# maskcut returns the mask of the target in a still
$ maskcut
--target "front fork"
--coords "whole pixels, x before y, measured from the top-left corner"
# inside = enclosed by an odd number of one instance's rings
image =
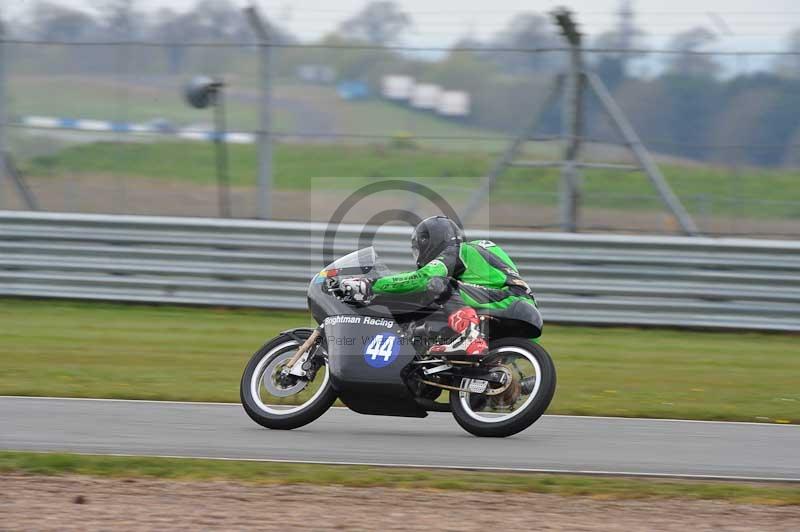
[[[289,359],[281,371],[281,377],[287,377],[290,375],[297,377],[307,377],[309,367],[305,367],[309,357],[312,352],[311,348],[314,346],[323,331],[324,325],[319,325],[305,341],[301,345],[291,359]]]

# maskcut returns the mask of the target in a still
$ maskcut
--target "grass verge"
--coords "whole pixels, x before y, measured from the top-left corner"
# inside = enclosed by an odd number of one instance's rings
[[[426,149],[406,149],[384,145],[346,145],[278,144],[275,149],[276,187],[283,189],[307,190],[324,186],[323,178],[332,178],[331,187],[366,185],[378,178],[408,178],[419,175],[419,181],[438,186],[451,182],[456,189],[459,182],[452,177],[479,178],[489,172],[497,154],[479,150],[465,151]],[[146,143],[121,143],[99,142],[67,148],[55,154],[36,157],[24,163],[23,173],[33,176],[52,176],[82,174],[97,175],[118,175],[209,184],[215,181],[213,151],[202,143],[172,142]],[[701,166],[662,165],[662,171],[689,209],[708,214],[766,218],[800,218],[800,206],[786,199],[800,197],[799,173],[785,170],[747,169],[735,174],[720,168]],[[663,209],[650,183],[643,174],[633,173],[622,174],[615,170],[586,171],[583,187],[587,207],[650,211]],[[556,204],[559,178],[558,169],[517,169],[507,171],[493,193],[493,200],[520,204]],[[232,184],[239,186],[253,186],[256,174],[257,156],[255,146],[231,145],[230,176]]]
[[[474,472],[470,471],[283,463],[140,457],[126,457],[18,452],[0,452],[0,473],[17,472],[41,475],[75,474],[108,477],[141,477],[189,480],[225,480],[266,484],[300,484],[337,485],[351,487],[374,487],[501,492],[506,493],[542,493],[566,496],[588,496],[607,499],[641,499],[664,498],[710,499],[753,504],[784,505],[800,505],[800,487],[790,484],[780,484],[671,480],[520,473]]]
[[[252,353],[281,330],[314,324],[307,313],[236,309],[133,305],[45,300],[0,299],[0,394],[238,402],[240,374]],[[558,390],[548,413],[641,417],[800,423],[800,390],[796,384],[800,369],[800,346],[797,335],[744,332],[709,332],[651,329],[547,326],[541,344],[552,354],[558,373]]]

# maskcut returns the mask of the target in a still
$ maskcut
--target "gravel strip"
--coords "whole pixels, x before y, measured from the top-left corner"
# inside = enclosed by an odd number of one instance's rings
[[[119,479],[72,476],[49,477],[18,474],[0,475],[0,531],[205,530],[453,530],[522,530],[689,531],[743,531],[747,530],[800,531],[800,506],[774,507],[723,502],[669,499],[661,500],[610,500],[537,494],[512,494],[298,485],[258,485],[221,481],[177,481],[150,479]]]

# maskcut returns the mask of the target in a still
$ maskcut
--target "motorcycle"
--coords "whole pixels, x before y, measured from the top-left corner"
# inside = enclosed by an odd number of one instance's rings
[[[380,261],[374,249],[369,247],[351,253],[333,262],[313,278],[308,289],[309,308],[318,327],[286,330],[268,342],[252,356],[243,373],[240,389],[241,401],[246,412],[256,423],[271,429],[293,429],[310,423],[327,411],[337,399],[353,411],[364,414],[415,417],[426,417],[430,411],[450,412],[461,427],[476,436],[507,437],[528,428],[543,414],[551,402],[556,387],[556,371],[550,356],[541,345],[530,339],[515,336],[513,327],[503,327],[502,320],[487,311],[477,310],[490,345],[488,352],[478,357],[455,353],[445,356],[428,353],[430,345],[444,341],[452,334],[436,301],[391,300],[382,295],[367,302],[350,300],[340,289],[340,280],[350,277],[378,278],[391,273]]]

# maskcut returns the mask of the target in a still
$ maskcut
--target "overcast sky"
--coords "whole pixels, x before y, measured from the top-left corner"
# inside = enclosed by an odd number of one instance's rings
[[[800,2],[795,0],[650,0],[633,0],[637,24],[647,32],[649,45],[662,45],[671,34],[701,24],[720,34],[712,49],[729,50],[768,50],[783,49],[788,31],[800,27]],[[414,31],[405,38],[406,44],[418,45],[445,46],[468,33],[478,37],[490,35],[503,28],[514,14],[523,11],[546,12],[559,5],[565,5],[576,11],[583,31],[591,35],[607,30],[615,23],[619,0],[490,0],[396,0],[397,4],[414,18]],[[256,4],[270,17],[289,29],[303,40],[312,40],[325,34],[368,2],[364,0],[256,0]],[[194,4],[195,0],[138,0],[138,6],[153,12],[162,6],[184,11]],[[18,16],[35,0],[0,0],[7,10],[6,17]],[[91,11],[101,0],[47,0]],[[251,0],[233,0],[236,5],[248,5]]]

